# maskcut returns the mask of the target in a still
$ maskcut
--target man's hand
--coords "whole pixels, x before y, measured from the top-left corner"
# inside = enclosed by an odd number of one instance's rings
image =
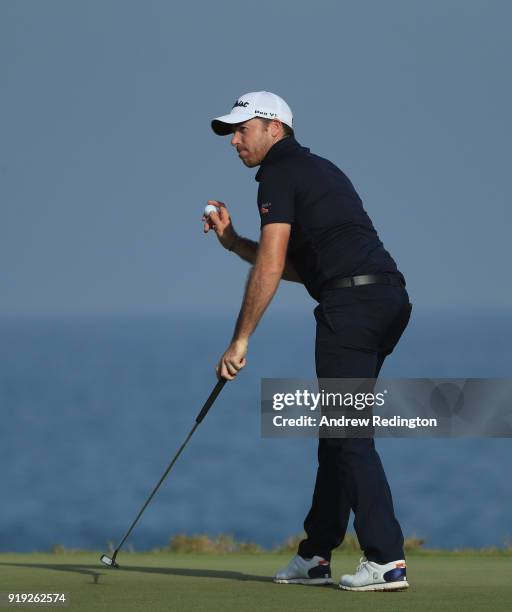
[[[216,368],[217,379],[224,378],[228,380],[234,380],[239,371],[246,365],[246,356],[248,348],[248,339],[238,339],[233,341],[221,358]]]
[[[202,218],[204,225],[204,232],[207,233],[211,230],[215,232],[222,246],[228,250],[232,248],[237,238],[237,235],[233,227],[227,207],[224,203],[216,200],[208,200],[208,204],[218,207],[219,213],[213,212],[207,217],[204,214]]]

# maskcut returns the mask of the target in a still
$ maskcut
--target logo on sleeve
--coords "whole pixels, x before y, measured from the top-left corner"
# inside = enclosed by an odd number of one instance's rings
[[[265,214],[269,212],[271,206],[271,202],[266,202],[268,203],[263,203],[260,207],[260,212],[261,214]]]

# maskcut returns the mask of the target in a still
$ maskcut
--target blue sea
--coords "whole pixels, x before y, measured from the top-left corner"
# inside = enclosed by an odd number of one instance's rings
[[[69,548],[104,549],[107,542],[118,542],[194,423],[196,415],[215,383],[213,367],[232,333],[232,318],[177,316],[172,317],[61,319],[4,319],[0,321],[0,481],[3,501],[0,507],[0,551],[48,550],[57,543]],[[316,442],[312,439],[262,439],[260,432],[260,377],[314,377],[314,324],[312,316],[290,316],[269,312],[252,339],[247,367],[235,382],[227,384],[129,539],[135,551],[165,545],[174,534],[224,533],[271,548],[300,531],[310,504],[316,469]],[[397,514],[405,534],[423,537],[427,546],[450,547],[502,546],[512,539],[512,499],[509,481],[512,439],[380,439],[376,442],[391,484]],[[495,313],[478,315],[416,314],[395,353],[385,362],[382,377],[511,377],[512,315]]]

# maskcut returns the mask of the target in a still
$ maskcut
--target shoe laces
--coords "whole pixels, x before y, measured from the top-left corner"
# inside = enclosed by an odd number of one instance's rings
[[[357,566],[356,573],[357,573],[361,570],[362,570],[364,566],[368,563],[368,561],[364,556],[360,558],[358,568]]]

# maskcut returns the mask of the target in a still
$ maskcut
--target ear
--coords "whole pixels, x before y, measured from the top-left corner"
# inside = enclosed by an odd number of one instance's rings
[[[270,127],[271,135],[272,137],[276,137],[282,134],[283,129],[281,120],[275,119],[271,121]]]

